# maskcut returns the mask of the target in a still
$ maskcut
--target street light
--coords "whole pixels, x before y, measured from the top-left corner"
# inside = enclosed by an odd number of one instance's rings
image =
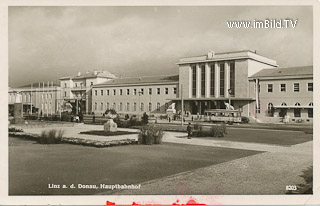
[[[232,89],[228,89],[229,99],[229,109],[231,109],[231,97]]]

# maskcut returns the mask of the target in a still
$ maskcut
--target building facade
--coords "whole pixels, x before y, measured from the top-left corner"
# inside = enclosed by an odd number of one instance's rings
[[[249,87],[251,96],[256,96],[257,100],[251,106],[255,108],[254,115],[257,119],[265,120],[265,117],[283,117],[287,116],[289,121],[306,122],[312,122],[313,118],[313,66],[307,66],[305,67],[279,68],[273,69],[265,69],[253,75],[249,79]]]
[[[166,114],[166,109],[170,106],[172,102],[170,99],[176,98],[178,94],[178,75],[173,76],[142,77],[140,77],[115,79],[101,84],[94,85],[92,91],[92,110],[95,114],[100,115],[106,111],[112,109],[121,114],[140,114],[145,112],[149,114],[155,113],[162,114]]]
[[[14,103],[19,102],[23,103],[23,114],[36,114],[40,115],[45,116],[51,115],[57,113],[59,108],[59,100],[61,95],[60,91],[60,87],[52,82],[43,83],[45,82],[41,82],[39,83],[35,83],[27,85],[17,88],[9,88],[8,92],[9,110],[9,114],[13,115],[13,109]],[[20,98],[19,100],[16,98]]]
[[[80,71],[76,76],[63,77],[58,80],[60,80],[61,94],[62,94],[61,101],[64,105],[66,102],[72,104],[73,112],[77,114],[80,112],[85,113],[92,113],[92,87],[97,84],[105,82],[117,78],[115,75],[107,71],[94,71],[92,72],[87,72],[82,75]]]
[[[313,67],[278,68],[277,61],[262,56],[254,52],[246,50],[233,52],[217,53],[210,51],[205,55],[193,57],[182,58],[178,63],[178,75],[124,78],[118,78],[112,73],[105,71],[98,71],[88,72],[74,76],[60,78],[60,86],[47,84],[35,84],[24,87],[9,90],[9,109],[13,107],[16,92],[21,93],[25,112],[31,111],[31,104],[34,112],[38,111],[44,114],[50,114],[62,111],[67,102],[72,106],[74,115],[79,112],[100,115],[111,109],[121,114],[135,115],[144,113],[161,115],[166,113],[168,108],[173,109],[178,112],[182,109],[182,99],[184,103],[184,111],[194,115],[203,115],[205,110],[212,109],[224,109],[230,104],[244,116],[250,117],[263,122],[269,118],[273,119],[289,117],[290,121],[297,121],[312,122],[313,114]]]
[[[235,109],[241,110],[244,116],[250,116],[253,110],[250,107],[250,103],[255,101],[255,97],[250,95],[249,90],[249,76],[266,68],[273,68],[277,67],[276,61],[267,58],[250,51],[245,51],[221,53],[214,53],[213,51],[209,51],[206,55],[194,57],[182,58],[177,64],[179,67],[179,86],[184,103],[184,109],[191,112],[193,114],[204,114],[204,111],[208,109],[222,109],[226,108],[226,103],[231,102]],[[178,104],[178,108],[181,104],[181,95],[176,99],[172,99]]]

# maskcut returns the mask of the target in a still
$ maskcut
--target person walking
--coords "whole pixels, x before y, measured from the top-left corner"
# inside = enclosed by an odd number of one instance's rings
[[[191,133],[192,127],[191,129],[191,124],[190,121],[187,127],[188,139],[191,139]]]

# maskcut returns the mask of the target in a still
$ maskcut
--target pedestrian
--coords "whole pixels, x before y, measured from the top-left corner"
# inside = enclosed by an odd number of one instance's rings
[[[94,124],[95,122],[95,114],[93,112],[93,118],[92,116],[93,120],[92,118]]]
[[[195,120],[194,119],[192,115],[191,121]]]
[[[191,133],[192,127],[191,129],[191,124],[190,121],[187,127],[188,139],[191,139]]]

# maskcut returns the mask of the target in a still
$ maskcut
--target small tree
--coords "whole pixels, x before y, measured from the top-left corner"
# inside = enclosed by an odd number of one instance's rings
[[[149,116],[145,113],[147,112],[144,112],[142,118],[142,123],[144,124],[148,124],[148,122]]]

